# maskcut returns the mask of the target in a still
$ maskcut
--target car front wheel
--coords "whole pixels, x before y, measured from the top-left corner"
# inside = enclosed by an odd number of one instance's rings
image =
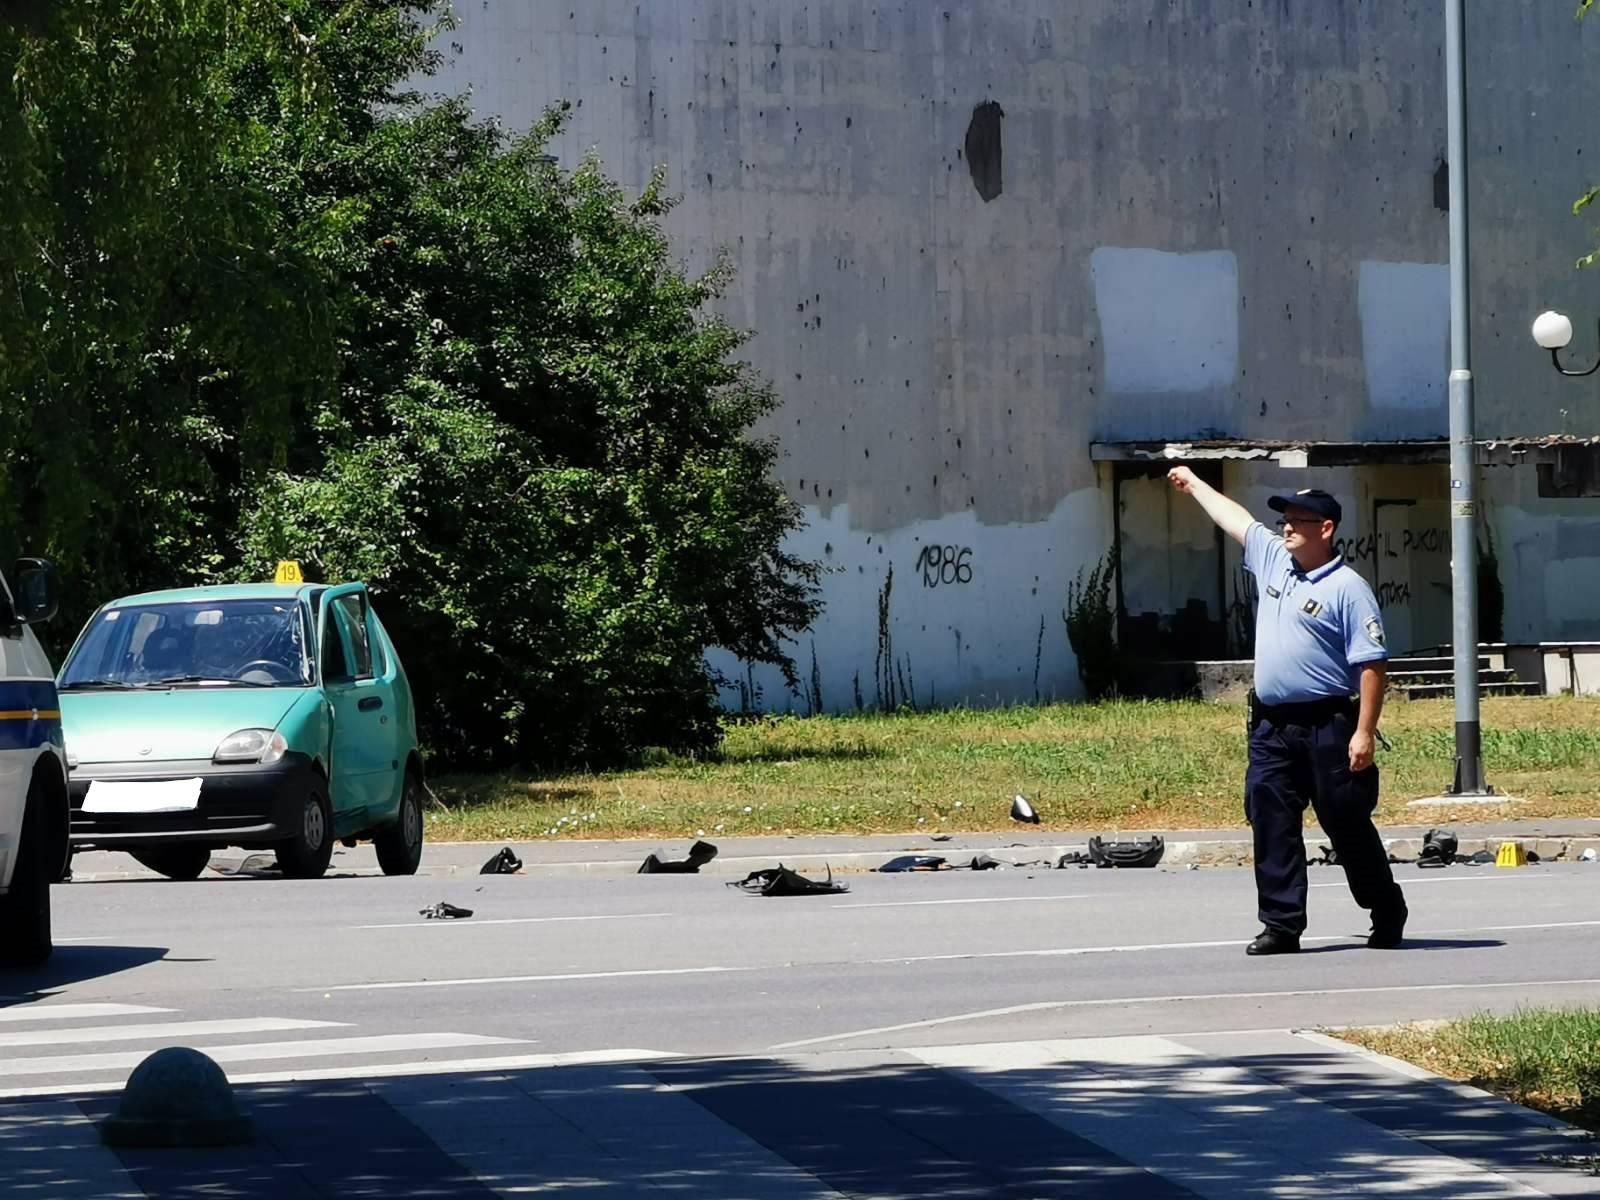
[[[319,878],[325,873],[331,859],[334,839],[331,809],[324,786],[319,779],[307,791],[299,816],[294,836],[275,846],[276,858],[285,877],[307,879]]]
[[[420,780],[414,771],[407,770],[405,778],[398,817],[395,823],[377,834],[374,841],[378,862],[385,875],[413,875],[419,867],[423,842],[423,823]]]

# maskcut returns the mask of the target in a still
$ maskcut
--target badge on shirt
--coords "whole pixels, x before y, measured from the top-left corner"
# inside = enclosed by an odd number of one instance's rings
[[[1270,584],[1266,585],[1266,591],[1269,597],[1275,599],[1279,598],[1281,596],[1281,592]]]
[[[1364,626],[1366,633],[1370,640],[1380,647],[1385,646],[1384,634],[1380,620],[1375,615],[1367,619]]]
[[[1320,602],[1314,599],[1307,599],[1302,607],[1302,611],[1309,616],[1316,617],[1321,613],[1323,606]]]

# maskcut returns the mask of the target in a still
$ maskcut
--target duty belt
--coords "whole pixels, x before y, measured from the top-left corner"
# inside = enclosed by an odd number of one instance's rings
[[[1264,717],[1278,724],[1306,725],[1319,723],[1337,715],[1345,715],[1354,718],[1359,708],[1359,702],[1352,696],[1328,696],[1309,701],[1270,705],[1262,703],[1252,690],[1250,694],[1251,724]]]

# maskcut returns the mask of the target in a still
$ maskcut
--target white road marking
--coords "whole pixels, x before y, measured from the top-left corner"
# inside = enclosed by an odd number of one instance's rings
[[[728,973],[735,973],[772,968],[707,966],[682,968],[625,970],[615,971],[431,980],[392,981],[295,989],[300,992],[322,992],[380,990],[483,985],[513,983],[552,982],[579,980]]]
[[[1212,948],[1244,945],[1244,938],[1185,942],[1065,947],[983,952],[979,951],[890,958],[884,961],[908,964],[912,963],[985,959],[1039,957],[1067,957],[1084,955]],[[1431,930],[1407,929],[1407,940],[1452,935],[1594,927],[1600,926],[1600,920],[1492,926],[1478,926]],[[1301,943],[1364,940],[1366,934],[1302,936]]]
[[[919,956],[894,956],[884,961],[909,964],[913,963],[1002,958],[1056,957],[1172,950],[1202,949],[1224,947],[1242,947],[1244,939],[1235,937],[1227,939],[1183,942],[1043,948],[1002,951],[975,951]],[[1355,935],[1334,935],[1302,936],[1302,944],[1317,942],[1339,942],[1353,939]]]
[[[1554,923],[1518,924],[1476,927],[1469,929],[1459,929],[1436,931],[1419,931],[1419,936],[1429,936],[1434,933],[1448,933],[1497,932],[1539,930],[1569,928],[1595,927],[1600,926],[1600,920],[1586,920]]]
[[[100,1019],[119,1016],[148,1015],[167,1013],[175,1010],[165,1008],[109,1003],[69,1003],[65,1004],[38,1004],[14,1008],[0,1008],[0,1023],[40,1020],[75,1019]]]
[[[151,1039],[164,1039],[174,1044],[198,1037],[276,1032],[322,1028],[345,1028],[347,1023],[316,1020],[262,1018],[258,1019],[225,1019],[161,1022],[112,1026],[77,1026],[69,1029],[33,1030],[18,1032],[0,1032],[0,1048],[8,1047],[75,1043],[84,1044]]]
[[[282,1058],[307,1058],[494,1045],[527,1044],[526,1040],[453,1033],[428,1033],[356,1037],[214,1046],[205,1047],[205,1054],[218,1063],[264,1061]],[[0,1077],[131,1069],[148,1057],[146,1051],[0,1059]]]
[[[620,1048],[595,1051],[582,1051],[446,1060],[432,1060],[339,1067],[229,1074],[230,1082],[237,1084],[302,1082],[352,1079],[400,1078],[421,1075],[451,1074],[653,1061],[678,1057],[674,1052]],[[58,1086],[31,1086],[0,1089],[0,1100],[7,1099],[59,1095],[66,1089]],[[73,1095],[123,1090],[124,1080],[71,1085]]]
[[[446,927],[459,927],[463,928],[496,925],[623,920],[634,920],[671,917],[677,914],[662,912],[644,913],[561,916],[490,919],[452,919],[397,923],[360,925],[348,928],[359,930]]]
[[[1503,873],[1492,875],[1477,875],[1417,878],[1408,876],[1399,880],[1404,888],[1408,890],[1416,886],[1442,884],[1481,883],[1502,881],[1506,882],[1530,879],[1534,877]],[[1348,884],[1343,882],[1311,883],[1310,888],[1333,888],[1348,889]]]
[[[329,985],[294,989],[300,993],[388,990],[526,983],[553,983],[571,981],[750,972],[860,964],[846,960],[842,962],[819,961],[799,963],[793,962],[734,967],[708,966],[446,979],[401,980]],[[933,955],[894,957],[877,961],[900,964],[1032,957],[1045,958],[1171,950],[1186,950],[1241,946],[1242,938],[1148,944],[1063,947],[987,952],[976,951]],[[1600,920],[1411,931],[1407,935],[1411,939],[1445,935],[1574,928],[1600,926]],[[1303,936],[1302,943],[1362,941],[1364,934]]]
[[[833,911],[841,909],[864,909],[948,905],[1011,903],[1044,903],[1060,901],[1096,898],[1090,894],[1069,894],[1063,895],[1015,897],[985,897],[908,901],[847,903],[828,905],[826,911]]]
[[[1600,978],[1478,983],[1448,983],[1337,988],[1298,989],[1271,991],[1160,995],[1037,1002],[884,1026],[775,1044],[768,1047],[769,1051],[781,1051],[826,1043],[1018,1014],[1076,1008],[1148,1005],[1201,1001],[1266,999],[1289,997],[1441,991],[1600,985]]]

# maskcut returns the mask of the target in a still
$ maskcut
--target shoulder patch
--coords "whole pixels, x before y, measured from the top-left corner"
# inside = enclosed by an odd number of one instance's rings
[[[1366,634],[1371,641],[1380,647],[1384,647],[1385,641],[1383,628],[1378,617],[1372,616],[1367,619],[1364,626]]]

